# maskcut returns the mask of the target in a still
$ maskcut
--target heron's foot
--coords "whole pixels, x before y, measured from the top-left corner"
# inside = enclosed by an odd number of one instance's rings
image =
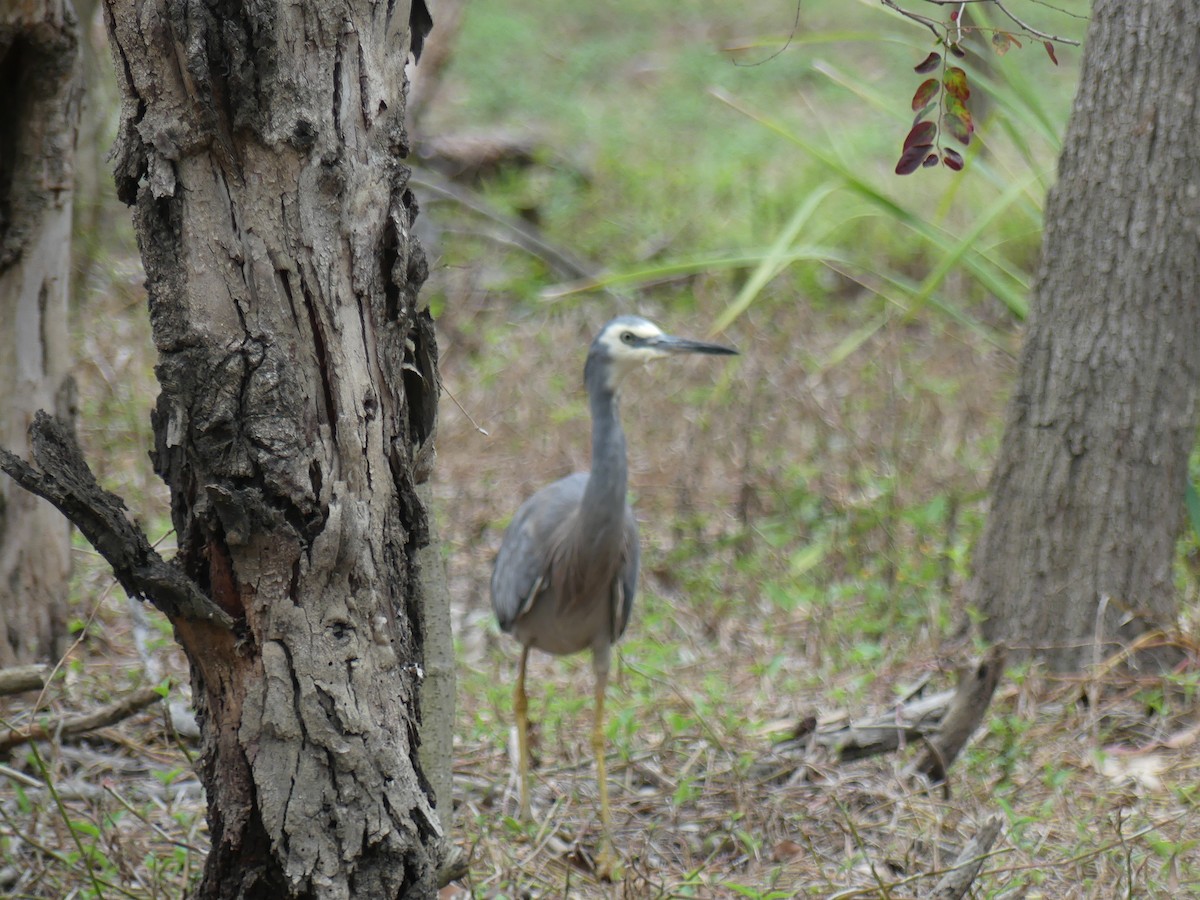
[[[623,879],[623,862],[618,854],[614,850],[609,839],[603,839],[597,850],[594,863],[594,874],[600,881],[617,882]]]

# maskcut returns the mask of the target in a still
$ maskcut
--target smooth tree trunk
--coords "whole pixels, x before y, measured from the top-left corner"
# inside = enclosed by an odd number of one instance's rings
[[[419,765],[419,688],[423,673],[420,553],[428,538],[427,513],[416,492],[430,468],[438,386],[432,321],[417,295],[427,269],[411,231],[417,205],[407,188],[404,67],[410,48],[410,5],[372,2],[230,3],[193,0],[106,0],[105,14],[124,103],[114,163],[119,197],[132,204],[147,280],[161,391],[154,413],[154,465],[170,487],[181,569],[235,622],[232,630],[202,618],[173,617],[176,634],[188,656],[204,742],[200,773],[207,791],[212,847],[196,897],[287,897],[387,898],[432,895],[442,840],[433,796]]]
[[[73,385],[70,379],[68,308],[74,158],[81,97],[78,33],[74,13],[66,0],[0,4],[0,445],[29,458],[28,428],[40,408],[67,420],[73,415]],[[22,490],[9,478],[0,474],[0,667],[38,660],[56,660],[66,646],[70,564],[70,526],[48,502]]]
[[[974,599],[984,616],[984,637],[1010,645],[1016,656],[1035,655],[1057,670],[1077,670],[1156,628],[1172,629],[1178,616],[1172,566],[1184,513],[1189,454],[1195,444],[1200,373],[1200,5],[1193,0],[1096,0],[1086,43],[1080,83],[1059,166],[1059,180],[1048,197],[1042,259],[1016,387],[992,487],[992,508],[975,558]]]

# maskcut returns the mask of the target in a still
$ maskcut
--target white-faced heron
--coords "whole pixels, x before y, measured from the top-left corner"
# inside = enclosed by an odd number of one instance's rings
[[[612,848],[605,761],[604,702],[612,647],[628,624],[637,584],[640,551],[635,517],[627,499],[626,439],[618,415],[619,388],[624,375],[640,364],[676,354],[692,353],[734,355],[732,348],[667,335],[647,319],[623,315],[606,324],[590,345],[584,372],[592,421],[592,463],[590,473],[577,473],[550,484],[533,495],[518,510],[504,536],[491,579],[492,604],[502,630],[513,635],[522,647],[514,695],[514,710],[518,734],[521,819],[530,817],[528,721],[525,679],[527,657],[531,648],[561,656],[591,648],[595,678],[595,708],[592,745],[596,757],[602,833],[596,863],[597,875],[612,878],[619,871]]]

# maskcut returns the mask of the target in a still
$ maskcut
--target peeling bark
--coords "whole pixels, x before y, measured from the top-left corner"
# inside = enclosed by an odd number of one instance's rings
[[[105,14],[124,100],[114,165],[119,196],[135,208],[162,389],[154,413],[154,466],[170,487],[181,569],[236,623],[233,630],[190,617],[172,620],[189,659],[204,746],[200,773],[208,794],[212,849],[196,897],[396,897],[432,895],[442,839],[431,792],[418,763],[418,688],[424,661],[418,553],[430,538],[425,510],[416,492],[431,466],[438,383],[432,318],[416,294],[426,275],[425,259],[411,232],[417,206],[408,186],[404,67],[410,39],[409,5],[321,2],[298,4],[107,0]]]
[[[77,25],[69,3],[59,0],[4,5],[0,10],[0,390],[0,444],[27,458],[30,450],[26,433],[36,411],[44,408],[67,420],[73,415],[73,387],[69,377],[70,362],[68,308],[74,155],[81,95]],[[70,527],[49,504],[20,490],[6,478],[0,477],[0,666],[37,660],[56,660],[65,648],[70,554]]]
[[[1174,628],[1179,607],[1172,574],[1176,541],[1182,524],[1189,454],[1196,440],[1200,360],[1200,73],[1200,6],[1192,0],[1098,0],[1093,7],[1079,88],[1060,161],[1059,180],[1048,197],[1042,260],[1016,387],[992,488],[993,506],[975,558],[974,600],[985,617],[984,636],[1008,645],[1012,659],[1035,655],[1059,670],[1078,670],[1150,630]]]

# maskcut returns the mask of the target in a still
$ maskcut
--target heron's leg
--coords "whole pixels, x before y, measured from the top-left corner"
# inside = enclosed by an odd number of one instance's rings
[[[600,879],[616,880],[621,877],[620,862],[613,848],[607,777],[605,721],[605,701],[608,673],[607,665],[596,664],[594,696],[595,708],[591,742],[596,761],[601,824],[602,831],[596,857],[595,872]]]
[[[525,687],[526,666],[529,650],[528,646],[523,646],[520,657],[517,680],[514,692],[514,713],[516,721],[518,740],[518,758],[520,801],[518,817],[520,821],[530,821],[531,811],[529,779],[530,759],[528,729],[527,697]]]

